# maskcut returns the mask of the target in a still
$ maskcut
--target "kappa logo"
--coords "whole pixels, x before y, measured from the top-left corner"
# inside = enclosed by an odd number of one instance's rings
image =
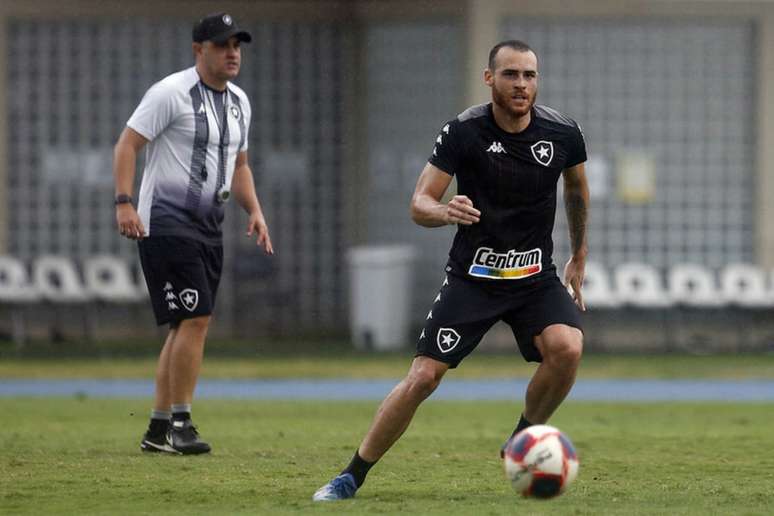
[[[180,292],[179,298],[184,307],[190,312],[194,311],[198,305],[199,297],[198,291],[194,289],[185,289]]]
[[[500,153],[507,153],[503,146],[502,145],[499,141],[494,141],[487,150],[487,152]]]
[[[447,353],[453,350],[459,342],[461,338],[458,332],[451,328],[440,328],[437,334],[437,343],[438,347],[442,353]]]
[[[446,124],[438,135],[436,139],[436,144],[433,149],[433,155],[437,157],[437,151],[438,145],[442,145],[443,143],[443,134],[449,134],[449,124]]]
[[[173,310],[179,310],[179,306],[176,303],[177,297],[173,291],[173,287],[171,283],[167,281],[163,287],[164,296],[164,300],[168,303],[168,310],[172,311]]]
[[[554,154],[554,147],[551,141],[540,140],[531,146],[531,151],[533,156],[537,162],[544,166],[548,166],[552,161]]]

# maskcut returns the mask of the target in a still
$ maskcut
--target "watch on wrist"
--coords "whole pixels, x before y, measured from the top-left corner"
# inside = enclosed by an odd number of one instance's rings
[[[114,199],[114,204],[116,205],[123,204],[127,204],[127,203],[131,204],[133,200],[131,196],[127,194],[118,194]]]

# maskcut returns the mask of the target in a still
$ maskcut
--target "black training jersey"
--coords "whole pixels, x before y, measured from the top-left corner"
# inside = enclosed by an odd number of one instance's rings
[[[467,196],[481,213],[480,222],[469,226],[459,224],[449,256],[447,271],[473,279],[490,280],[515,280],[501,283],[520,284],[527,278],[534,280],[554,273],[552,233],[555,219],[557,182],[563,170],[586,161],[585,141],[577,122],[546,106],[533,106],[529,127],[518,133],[508,133],[496,125],[490,103],[469,108],[444,126],[438,136],[429,163],[457,178],[458,194]]]

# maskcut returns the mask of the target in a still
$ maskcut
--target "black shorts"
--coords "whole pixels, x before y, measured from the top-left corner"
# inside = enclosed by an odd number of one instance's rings
[[[521,353],[526,361],[539,362],[543,359],[534,342],[534,337],[551,324],[563,324],[581,329],[580,312],[566,289],[555,275],[519,288],[490,285],[449,274],[443,284],[428,315],[417,345],[417,355],[427,356],[455,367],[470,353],[475,349],[484,335],[496,321],[503,320],[511,327]]]
[[[223,254],[222,245],[209,245],[194,239],[174,236],[151,236],[138,242],[140,259],[156,320],[159,325],[170,324],[175,327],[181,320],[210,315],[213,311],[222,268]]]

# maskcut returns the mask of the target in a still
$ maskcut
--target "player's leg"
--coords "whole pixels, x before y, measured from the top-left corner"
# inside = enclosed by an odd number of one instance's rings
[[[493,302],[489,293],[479,285],[457,278],[449,277],[443,284],[428,315],[417,345],[417,354],[406,377],[394,388],[381,404],[366,435],[348,466],[335,478],[316,492],[312,498],[317,501],[336,500],[353,497],[358,488],[362,485],[369,470],[389,449],[408,427],[418,407],[437,387],[446,371],[457,366],[477,345],[482,337],[497,319],[497,303]]]
[[[171,416],[171,395],[169,383],[170,352],[177,328],[170,328],[158,360],[155,378],[155,385],[154,404],[148,428],[141,442],[141,450],[146,451],[171,451],[166,443],[166,438]]]
[[[177,330],[177,327],[170,327],[158,360],[155,378],[154,410],[159,411],[170,411],[171,402],[170,379],[170,359],[171,351]]]
[[[177,451],[184,454],[208,453],[211,449],[209,445],[201,439],[191,419],[191,405],[203,358],[204,347],[222,270],[223,247],[208,245],[198,242],[180,242],[180,255],[176,268],[178,290],[177,295],[180,307],[173,317],[180,322],[170,357],[170,387],[172,394],[171,406],[172,416],[167,441]]]
[[[546,282],[544,286],[527,296],[523,305],[519,310],[509,313],[505,320],[511,325],[522,354],[526,361],[541,362],[528,386],[525,398],[525,408],[511,436],[532,425],[546,423],[551,416],[568,394],[574,383],[583,348],[583,335],[581,330],[580,311],[557,278]]]
[[[171,407],[171,423],[167,439],[169,445],[179,453],[188,454],[208,453],[211,449],[208,443],[201,440],[197,431],[191,420],[191,409],[194,391],[197,383],[203,357],[204,347],[210,320],[210,316],[200,316],[180,321],[170,353],[169,362],[169,379]]]
[[[390,393],[381,404],[367,433],[358,450],[358,455],[364,460],[372,464],[378,461],[406,430],[420,404],[435,391],[443,376],[449,368],[449,364],[434,359],[426,356],[417,356],[414,360],[407,375]]]
[[[140,446],[143,451],[154,452],[175,452],[167,445],[166,438],[171,414],[170,407],[171,401],[169,383],[169,359],[176,331],[172,323],[159,356],[155,377],[155,390],[154,403],[148,428],[142,439]],[[169,298],[170,294],[166,284],[169,266],[167,262],[167,242],[162,238],[147,238],[138,242],[139,255],[143,273],[147,285],[153,311],[157,324],[164,325],[171,322],[170,306],[174,302]]]
[[[525,407],[523,415],[526,420],[533,424],[542,424],[546,422],[566,397],[574,383],[583,348],[583,335],[579,329],[562,324],[556,324],[546,327],[541,334],[535,337],[535,344],[542,356],[543,360],[532,377],[527,389]]]
[[[140,243],[141,259],[158,324],[168,323],[174,328],[170,333],[161,354],[157,371],[157,406],[168,405],[171,417],[164,451],[186,454],[206,453],[210,451],[209,445],[201,440],[191,420],[191,404],[202,360],[205,341],[219,281],[222,263],[222,246],[207,246],[196,240],[178,237],[162,236],[147,238]]]
[[[211,316],[201,316],[195,318],[185,319],[180,322],[174,337],[173,344],[169,353],[169,391],[170,406],[183,405],[188,405],[192,403],[194,390],[197,382],[202,362],[205,342]]]
[[[361,487],[369,470],[389,449],[400,437],[408,427],[419,405],[436,389],[445,373],[449,368],[449,364],[424,356],[416,356],[406,377],[396,385],[380,405],[368,431],[348,466],[335,478],[316,492],[312,498],[316,501],[329,501],[353,497],[357,489]]]

